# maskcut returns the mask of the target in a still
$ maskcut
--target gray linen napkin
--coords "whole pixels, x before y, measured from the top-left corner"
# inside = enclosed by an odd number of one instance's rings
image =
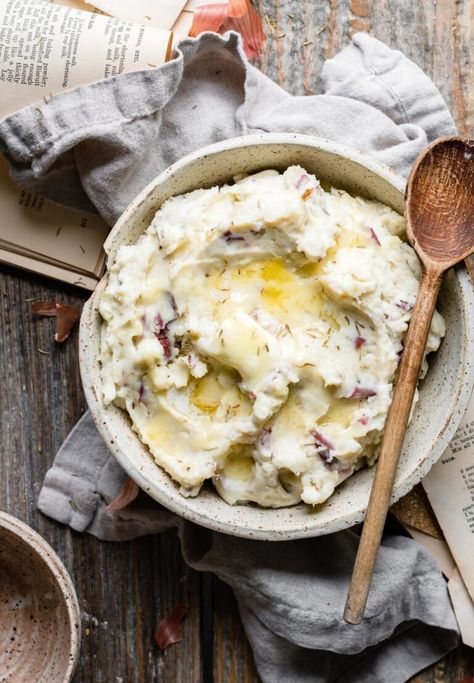
[[[74,90],[16,113],[0,123],[0,145],[12,164],[12,175],[19,184],[64,204],[84,208],[94,207],[112,224],[131,200],[157,173],[186,153],[211,142],[255,132],[288,131],[318,135],[364,150],[406,176],[419,151],[435,137],[455,132],[454,123],[439,92],[421,70],[402,55],[365,34],[355,34],[349,47],[323,66],[324,94],[312,97],[292,97],[246,62],[236,33],[220,37],[212,33],[181,43],[174,60],[158,69],[134,72]],[[381,547],[364,623],[351,627],[342,620],[343,607],[357,545],[358,536],[352,529],[321,538],[275,543],[238,539],[206,530],[180,519],[142,496],[126,510],[113,514],[106,511],[106,504],[116,495],[125,477],[99,436],[88,413],[65,441],[46,477],[38,505],[41,511],[79,531],[86,531],[106,540],[123,540],[177,526],[186,560],[195,569],[214,572],[234,589],[263,683],[349,682],[401,683],[454,648],[458,639],[457,626],[442,576],[424,549],[403,536],[387,536]]]

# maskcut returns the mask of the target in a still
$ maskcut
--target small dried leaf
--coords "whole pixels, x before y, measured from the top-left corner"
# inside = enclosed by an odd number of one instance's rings
[[[115,499],[107,506],[106,510],[109,512],[115,512],[123,509],[133,502],[138,495],[139,491],[138,485],[129,477],[128,477],[122,486],[121,489]]]
[[[56,316],[56,301],[51,301],[45,300],[43,301],[37,301],[33,303],[31,307],[34,314],[40,316]]]
[[[64,342],[68,337],[79,317],[80,311],[75,307],[58,303],[54,301],[39,301],[32,304],[32,310],[35,315],[51,317],[56,317],[56,324],[55,341],[60,342]]]
[[[57,322],[56,327],[55,340],[60,343],[66,340],[79,317],[79,310],[72,306],[60,304],[56,303],[57,317]]]
[[[181,623],[188,611],[188,606],[184,603],[178,603],[167,616],[160,621],[158,628],[154,636],[155,641],[160,649],[164,650],[171,645],[181,641]]]

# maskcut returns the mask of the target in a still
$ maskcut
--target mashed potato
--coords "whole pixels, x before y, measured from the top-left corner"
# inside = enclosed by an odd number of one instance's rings
[[[232,185],[196,191],[167,200],[137,244],[121,247],[110,269],[108,283],[99,303],[103,319],[101,356],[104,398],[129,412],[134,428],[157,461],[180,486],[183,495],[197,495],[204,481],[211,478],[219,494],[230,504],[249,500],[272,508],[303,502],[313,505],[324,502],[341,482],[365,464],[376,460],[405,334],[418,291],[420,271],[416,253],[403,240],[404,220],[387,206],[336,190],[324,191],[315,177],[296,165],[281,173],[271,170],[242,178]],[[437,349],[446,328],[440,315],[435,313],[426,352]]]

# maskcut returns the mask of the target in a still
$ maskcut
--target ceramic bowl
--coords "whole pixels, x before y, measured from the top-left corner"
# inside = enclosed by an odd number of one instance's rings
[[[106,283],[104,279],[84,308],[81,321],[80,350],[83,384],[92,415],[104,440],[121,465],[143,490],[172,511],[201,525],[227,533],[252,538],[278,540],[332,533],[363,520],[375,469],[363,469],[346,480],[326,503],[313,509],[303,504],[283,509],[265,509],[248,505],[229,506],[208,486],[195,498],[184,498],[167,474],[155,464],[147,449],[132,430],[127,415],[115,406],[103,406],[99,360],[100,317],[97,302]],[[155,212],[168,197],[229,181],[237,173],[257,171],[268,168],[284,169],[298,163],[330,184],[356,194],[378,200],[403,213],[405,181],[383,165],[360,153],[325,140],[290,134],[261,134],[226,141],[195,152],[171,166],[146,187],[121,216],[105,243],[109,264],[113,261],[120,245],[134,243],[149,224]],[[432,358],[430,372],[420,387],[420,400],[407,434],[393,493],[394,502],[419,482],[446,448],[465,410],[473,380],[474,336],[474,297],[472,287],[464,268],[448,273],[442,289],[438,307],[447,321],[447,334],[438,353]]]
[[[25,524],[0,511],[0,680],[10,683],[66,683],[71,681],[78,658],[80,642],[80,613],[74,588],[70,578],[59,558],[45,540]]]

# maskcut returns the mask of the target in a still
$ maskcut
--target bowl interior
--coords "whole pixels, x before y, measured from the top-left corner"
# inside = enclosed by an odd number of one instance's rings
[[[0,678],[15,683],[30,681],[37,683],[62,683],[71,680],[77,657],[79,637],[79,624],[77,603],[72,585],[58,558],[46,543],[26,526],[5,515],[0,515]]]
[[[98,299],[105,283],[103,281],[84,309],[81,324],[81,368],[86,397],[99,430],[111,450],[128,473],[149,494],[170,509],[187,518],[208,527],[240,536],[277,540],[330,533],[354,524],[363,519],[374,474],[373,469],[364,469],[346,480],[326,503],[314,509],[304,505],[281,509],[265,509],[249,505],[228,506],[209,485],[195,498],[184,498],[167,474],[155,464],[146,448],[130,428],[130,421],[124,412],[113,406],[105,408],[102,403],[99,361],[100,317],[98,313]],[[263,135],[220,143],[184,159],[168,169],[143,191],[124,213],[109,236],[106,247],[112,262],[120,245],[134,242],[148,225],[157,209],[168,197],[195,189],[225,183],[235,174],[271,168],[283,169],[293,164],[299,164],[326,182],[355,194],[379,200],[402,214],[404,181],[382,165],[362,155],[327,142],[302,136]],[[447,322],[447,333],[440,350],[432,360],[429,374],[420,387],[420,401],[407,434],[393,495],[395,501],[418,483],[445,449],[466,407],[472,380],[469,356],[473,351],[473,289],[464,270],[448,273],[442,290],[439,307]]]

